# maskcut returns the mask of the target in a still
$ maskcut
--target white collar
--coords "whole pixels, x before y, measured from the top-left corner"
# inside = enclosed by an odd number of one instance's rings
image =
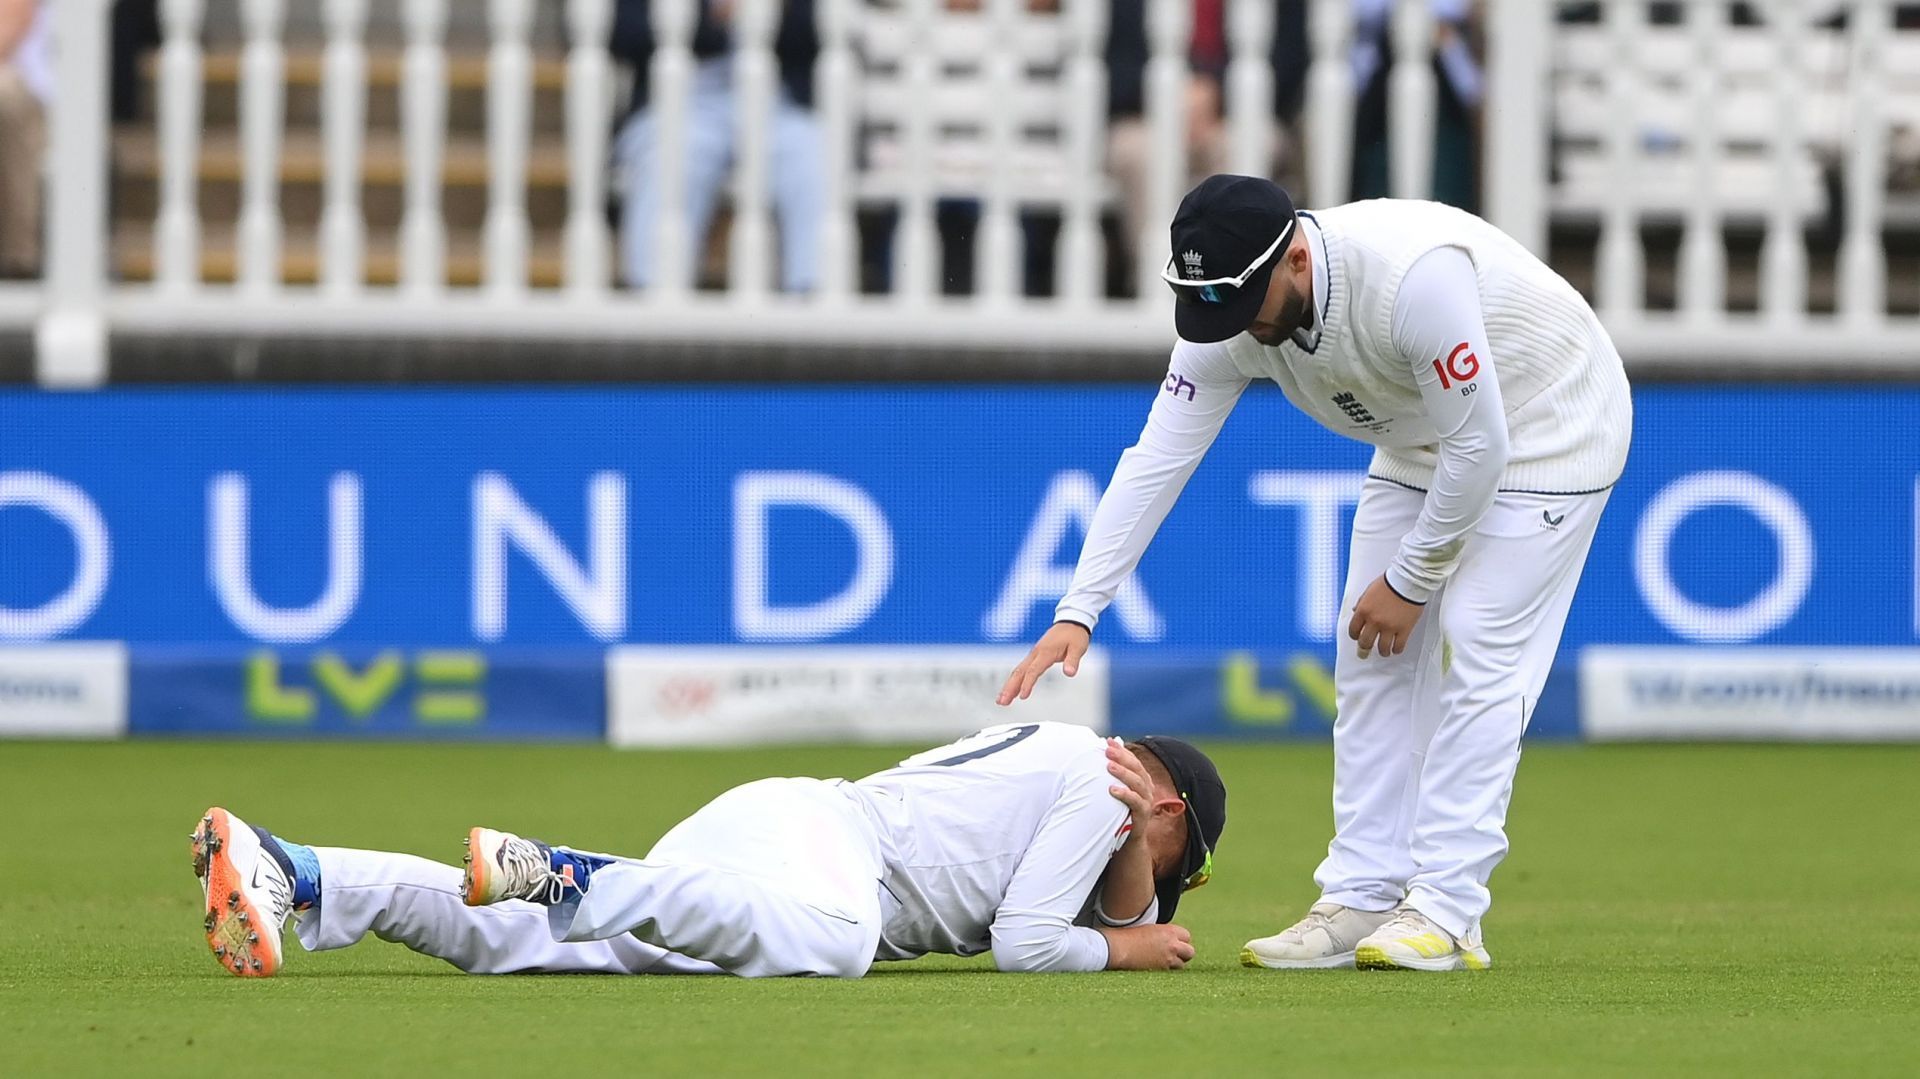
[[[1292,337],[1293,342],[1305,351],[1312,352],[1316,350],[1323,332],[1329,295],[1329,262],[1321,227],[1311,213],[1302,212],[1297,215],[1302,230],[1312,246],[1312,295],[1311,311],[1313,318],[1311,324],[1295,331]]]

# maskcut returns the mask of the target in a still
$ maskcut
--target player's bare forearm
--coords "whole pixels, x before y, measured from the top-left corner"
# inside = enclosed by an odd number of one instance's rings
[[[1145,913],[1155,894],[1151,856],[1141,830],[1136,828],[1120,851],[1112,858],[1102,879],[1099,907],[1108,920],[1125,923],[1135,921]]]
[[[1105,751],[1110,775],[1116,781],[1109,791],[1129,812],[1130,830],[1122,847],[1111,859],[1103,876],[1100,895],[1100,907],[1109,921],[1127,924],[1138,920],[1146,911],[1155,894],[1153,861],[1147,838],[1147,830],[1152,817],[1153,788],[1151,779],[1138,757],[1118,739],[1108,739]]]
[[[1107,970],[1180,970],[1193,958],[1194,950],[1189,932],[1176,924],[1119,928],[1102,927],[1097,930],[1106,938],[1109,950]]]

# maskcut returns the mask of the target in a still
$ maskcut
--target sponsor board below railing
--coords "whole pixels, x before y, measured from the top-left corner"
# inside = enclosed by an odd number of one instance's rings
[[[1337,714],[1332,654],[1305,652],[1278,654],[1235,651],[1226,653],[1179,655],[1130,653],[1122,663],[1117,657],[1110,675],[1113,731],[1127,735],[1161,733],[1203,738],[1233,738],[1319,742],[1330,737]],[[1581,734],[1575,666],[1556,666],[1538,700],[1528,701],[1529,738],[1574,738]]]
[[[1686,649],[1637,647],[1603,647],[1584,650],[1580,664],[1582,728],[1593,740],[1700,740],[1887,741],[1920,739],[1920,648],[1807,649],[1803,648]]]
[[[1105,733],[1110,728],[1109,663],[1103,652],[1089,652],[1073,679],[1054,674],[1037,684],[1031,697],[1007,710],[995,705],[996,693],[1025,650],[993,647],[934,647],[690,648],[666,647],[619,647],[608,652],[608,738],[619,746],[674,746],[809,741],[940,741],[1023,716],[1077,724]]]
[[[1022,650],[983,646],[813,647],[623,647],[612,649],[193,649],[84,643],[0,647],[0,738],[210,737],[451,741],[599,741],[634,747],[712,746],[844,741],[909,743],[955,737],[1012,717],[1044,717],[1123,736],[1170,733],[1202,738],[1314,741],[1328,738],[1335,717],[1331,657],[1308,653],[1132,654],[1123,664],[1096,648],[1071,679],[1051,673],[1026,700],[1002,710],[994,698]],[[1536,737],[1573,737],[1580,731],[1570,670],[1557,673],[1530,729]]]
[[[128,649],[118,642],[78,642],[44,646],[0,647],[0,738],[113,738],[125,734],[128,705]]]
[[[226,736],[313,739],[596,741],[604,737],[606,707],[604,658],[598,650],[379,649],[375,650],[202,650],[134,648],[129,666],[127,729],[134,736]]]
[[[814,647],[649,646],[608,649],[187,649],[79,642],[0,647],[0,739],[159,737],[461,741],[602,741],[633,747],[725,746],[837,741],[911,743],[957,736],[1017,716],[1071,722],[1125,737],[1159,733],[1207,739],[1325,741],[1337,718],[1331,655],[1316,653],[1090,653],[1073,680],[1052,674],[1010,711],[993,703],[1000,683],[1021,652],[982,646]],[[1920,648],[1595,647],[1555,668],[1538,700],[1528,701],[1529,738],[1604,741],[1694,740],[1867,741],[1920,740]]]

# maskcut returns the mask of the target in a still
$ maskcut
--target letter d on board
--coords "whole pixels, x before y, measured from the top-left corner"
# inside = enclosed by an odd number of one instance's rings
[[[735,633],[743,640],[772,641],[812,641],[856,628],[877,609],[890,588],[894,565],[893,533],[883,511],[863,489],[841,478],[815,472],[755,471],[739,473],[734,482],[733,617]],[[844,525],[856,542],[855,567],[850,579],[839,593],[814,603],[776,606],[768,598],[768,546],[767,509],[773,506],[804,507],[832,517]]]

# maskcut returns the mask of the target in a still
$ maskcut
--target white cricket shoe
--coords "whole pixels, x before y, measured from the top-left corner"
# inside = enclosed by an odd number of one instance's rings
[[[210,949],[222,967],[241,977],[270,977],[279,971],[282,961],[282,929],[294,906],[292,885],[281,865],[265,848],[259,832],[223,808],[212,807],[206,813],[192,835],[193,868],[203,887],[205,915],[202,923]]]
[[[1491,968],[1491,958],[1477,932],[1467,939],[1456,938],[1413,907],[1402,905],[1390,920],[1358,943],[1355,952],[1355,964],[1361,970],[1392,970],[1399,969],[1427,971],[1485,970]]]
[[[514,898],[552,906],[585,891],[593,871],[613,860],[491,829],[478,827],[470,829],[465,852],[464,900],[468,906],[484,906]]]
[[[1276,969],[1315,969],[1350,968],[1355,965],[1355,945],[1390,919],[1393,912],[1372,912],[1359,910],[1328,902],[1315,903],[1304,918],[1278,934],[1249,941],[1243,948],[1240,958],[1243,966]]]

